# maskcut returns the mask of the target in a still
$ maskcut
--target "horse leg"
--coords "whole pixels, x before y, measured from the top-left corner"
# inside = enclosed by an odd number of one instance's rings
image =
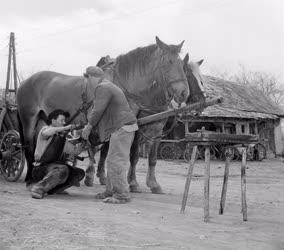
[[[103,144],[100,151],[100,156],[98,164],[97,172],[96,176],[98,177],[101,185],[106,185],[105,165],[105,161],[108,153],[109,147],[109,141]]]
[[[136,193],[140,193],[142,192],[139,187],[139,185],[136,179],[136,166],[138,162],[139,158],[139,144],[138,135],[136,132],[130,151],[130,167],[129,169],[127,178],[129,185],[130,192]]]
[[[41,122],[37,122],[36,116],[32,118],[28,124],[25,124],[25,128],[23,132],[24,138],[25,156],[27,164],[27,171],[25,179],[27,189],[28,187],[28,190],[33,182],[33,180],[32,176],[34,157],[34,153],[36,144],[36,139],[38,139],[34,136],[37,135],[39,131],[40,127],[44,124]]]
[[[146,185],[150,188],[152,193],[157,194],[164,194],[160,185],[156,180],[155,174],[155,170],[157,159],[157,153],[158,147],[160,143],[160,140],[157,140],[150,144],[150,150],[148,156],[148,169],[146,181]]]
[[[93,186],[94,182],[94,176],[95,172],[94,163],[95,163],[94,156],[95,154],[93,149],[89,147],[87,151],[88,151],[89,161],[89,163],[85,172],[85,178],[84,182],[86,186],[91,187]]]
[[[25,149],[25,156],[27,164],[27,170],[25,179],[26,187],[29,189],[33,183],[32,173],[33,171],[33,164],[34,160],[33,151],[28,145]]]

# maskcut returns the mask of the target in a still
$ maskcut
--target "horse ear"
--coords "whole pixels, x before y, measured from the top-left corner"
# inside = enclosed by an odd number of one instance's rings
[[[201,60],[196,63],[200,66],[203,62],[204,60],[204,59]]]
[[[156,43],[158,47],[162,50],[169,50],[169,46],[163,42],[157,37],[159,36],[156,36]]]
[[[189,60],[189,54],[187,53],[183,60],[184,64],[187,65]]]
[[[177,48],[178,54],[180,52],[182,47],[184,43],[184,39],[178,46],[177,44]]]

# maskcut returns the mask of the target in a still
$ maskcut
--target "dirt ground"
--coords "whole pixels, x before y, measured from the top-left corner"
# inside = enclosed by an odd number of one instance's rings
[[[284,164],[281,159],[271,160],[266,160],[262,162],[248,162],[247,175],[247,189],[248,221],[243,223],[241,210],[240,173],[240,162],[235,162],[231,165],[225,210],[224,216],[218,214],[224,167],[224,162],[211,162],[210,199],[210,223],[203,223],[203,176],[204,166],[202,161],[197,162],[194,171],[195,176],[191,182],[188,203],[184,214],[180,214],[181,203],[188,164],[183,162],[171,162],[159,161],[157,167],[157,178],[165,193],[161,195],[151,194],[145,183],[147,164],[146,159],[141,159],[138,168],[138,180],[144,193],[132,194],[133,199],[131,203],[119,205],[106,204],[93,198],[95,193],[103,191],[104,187],[99,185],[97,179],[94,187],[89,188],[82,183],[80,188],[75,187],[69,189],[69,195],[58,195],[48,196],[42,200],[32,199],[23,182],[23,176],[17,183],[8,183],[0,175],[0,249],[168,249],[284,249]],[[86,165],[85,161],[82,166]]]

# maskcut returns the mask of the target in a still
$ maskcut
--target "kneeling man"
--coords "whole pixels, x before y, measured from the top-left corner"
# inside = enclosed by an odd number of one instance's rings
[[[41,199],[47,194],[52,194],[61,192],[72,186],[79,186],[82,179],[84,178],[85,174],[84,170],[68,165],[66,162],[68,154],[74,156],[79,154],[82,150],[82,146],[74,146],[66,140],[66,136],[69,131],[75,128],[75,125],[69,125],[65,126],[65,119],[69,117],[69,113],[59,109],[57,109],[50,113],[48,117],[48,126],[44,126],[40,131],[38,135],[35,153],[35,165],[32,172],[33,178],[37,183],[32,186],[31,193],[32,198]]]

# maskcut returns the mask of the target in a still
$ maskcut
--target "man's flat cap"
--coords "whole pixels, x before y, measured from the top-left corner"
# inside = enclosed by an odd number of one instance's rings
[[[102,77],[104,75],[104,71],[99,67],[95,66],[89,66],[88,68],[87,66],[86,73],[87,75],[95,77]]]

